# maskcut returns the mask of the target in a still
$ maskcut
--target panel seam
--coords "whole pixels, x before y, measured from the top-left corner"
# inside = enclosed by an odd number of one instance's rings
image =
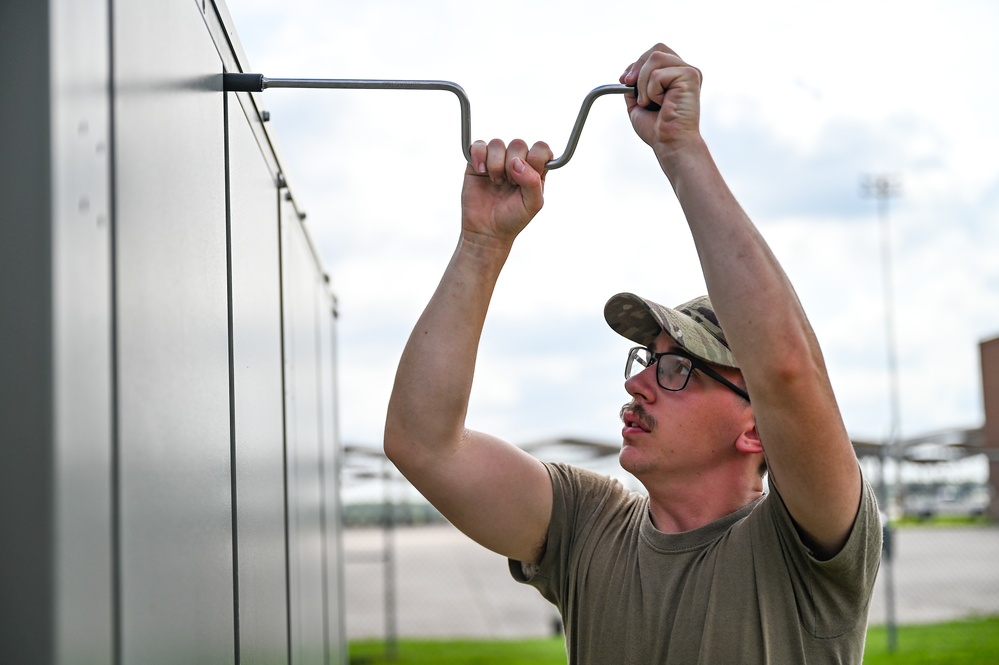
[[[231,516],[232,546],[233,604],[234,655],[236,665],[240,663],[239,571],[238,561],[238,522],[235,413],[236,403],[235,396],[234,339],[232,271],[231,199],[230,184],[230,158],[228,109],[229,105],[229,94],[223,92],[223,128],[225,208],[227,292],[229,399]]]

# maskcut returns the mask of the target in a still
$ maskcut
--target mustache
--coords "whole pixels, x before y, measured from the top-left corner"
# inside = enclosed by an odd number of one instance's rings
[[[619,417],[623,422],[625,413],[630,411],[635,419],[639,421],[649,432],[657,426],[657,420],[639,403],[633,401],[627,403],[622,406],[619,413]]]

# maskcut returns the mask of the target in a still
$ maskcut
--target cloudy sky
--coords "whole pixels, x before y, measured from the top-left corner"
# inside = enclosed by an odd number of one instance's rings
[[[854,437],[885,438],[891,427],[881,237],[876,202],[863,196],[862,179],[877,174],[891,176],[901,190],[890,202],[889,226],[902,436],[982,424],[978,343],[999,334],[999,89],[997,81],[999,5],[985,0],[936,1],[850,0],[824,4],[771,0],[760,2],[638,2],[513,0],[497,4],[449,0],[324,1],[228,0],[229,7],[252,70],[273,78],[443,79],[458,82],[470,96],[472,138],[544,140],[560,155],[585,93],[599,85],[615,83],[625,67],[658,40],[704,71],[702,131],[731,186],[787,270],[819,336],[848,429]],[[597,99],[571,163],[548,175],[545,208],[518,241],[497,289],[479,355],[468,425],[522,444],[550,437],[577,436],[617,443],[627,341],[611,332],[602,319],[602,304],[614,293],[631,290],[668,305],[705,292],[692,243],[670,188],[651,152],[632,132],[620,96]],[[341,434],[345,443],[379,445],[395,367],[408,334],[439,279],[457,240],[462,157],[458,103],[447,91],[302,91],[271,89],[263,93],[294,194],[325,260],[340,307],[338,340]]]

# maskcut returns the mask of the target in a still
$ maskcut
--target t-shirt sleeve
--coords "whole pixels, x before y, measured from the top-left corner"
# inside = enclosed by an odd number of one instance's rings
[[[572,465],[545,462],[551,478],[553,490],[553,505],[544,553],[537,566],[510,559],[508,563],[511,574],[515,580],[535,587],[548,600],[560,608],[567,594],[567,568],[570,564],[573,550],[577,543],[585,537],[594,513],[600,510],[615,487],[621,487],[618,483],[602,475]]]
[[[772,521],[777,531],[783,556],[792,581],[801,620],[806,630],[816,637],[829,638],[838,636],[854,628],[857,621],[866,616],[866,612],[858,612],[858,608],[866,608],[869,603],[874,581],[879,567],[882,542],[881,524],[876,500],[873,490],[865,480],[862,484],[860,504],[848,539],[841,551],[829,559],[816,558],[802,539],[775,483],[771,483],[771,492],[767,502]]]

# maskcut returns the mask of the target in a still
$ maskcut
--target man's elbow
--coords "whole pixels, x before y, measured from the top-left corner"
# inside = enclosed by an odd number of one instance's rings
[[[398,467],[417,450],[416,440],[420,431],[420,420],[414,417],[415,410],[404,402],[397,400],[394,394],[387,407],[383,436],[383,450],[387,458]]]
[[[401,460],[403,460],[406,452],[411,446],[407,441],[404,434],[405,429],[395,422],[396,420],[390,411],[386,419],[386,423],[383,435],[383,449],[384,453],[388,459],[398,466]]]
[[[753,394],[770,392],[776,395],[786,395],[810,385],[825,385],[829,381],[826,367],[821,351],[817,345],[805,343],[796,339],[796,343],[785,344],[779,353],[773,355],[767,362],[766,372],[756,374]]]
[[[451,442],[456,440],[456,436],[450,436],[436,430],[428,428],[419,422],[394,418],[391,414],[387,417],[383,438],[383,449],[386,456],[400,470],[407,468],[416,468],[429,463],[437,456],[452,448]]]

